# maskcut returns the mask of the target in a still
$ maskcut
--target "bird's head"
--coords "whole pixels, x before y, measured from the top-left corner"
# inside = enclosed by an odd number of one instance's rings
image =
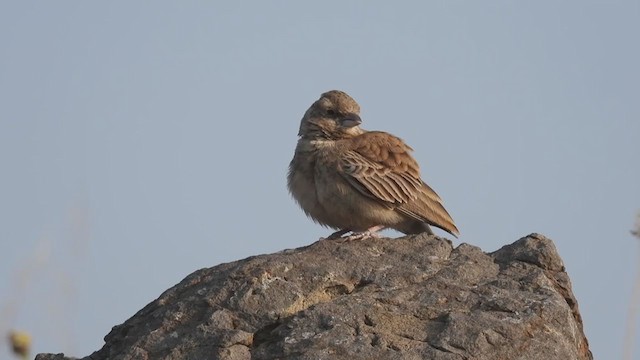
[[[313,103],[302,118],[298,135],[303,138],[318,139],[336,140],[354,137],[364,132],[359,126],[362,122],[359,115],[360,108],[356,101],[344,92],[337,90],[332,90],[322,94],[319,100]]]

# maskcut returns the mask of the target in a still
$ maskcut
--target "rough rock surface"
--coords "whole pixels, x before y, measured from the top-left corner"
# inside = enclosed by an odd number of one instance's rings
[[[552,241],[538,234],[532,234],[493,253],[485,253],[475,246],[463,244],[454,249],[448,240],[423,234],[393,239],[384,238],[347,242],[323,240],[306,247],[259,256],[196,271],[141,310],[123,324],[116,326],[106,337],[104,347],[84,359],[410,359],[563,359],[592,359],[568,276]],[[69,359],[60,354],[39,354],[36,359]]]

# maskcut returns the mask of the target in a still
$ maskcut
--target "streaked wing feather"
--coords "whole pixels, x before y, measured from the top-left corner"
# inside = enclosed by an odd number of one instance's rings
[[[365,196],[377,200],[415,220],[424,222],[443,229],[455,235],[458,231],[451,217],[445,209],[439,196],[426,184],[421,179],[417,162],[410,155],[411,148],[398,138],[386,133],[376,132],[369,132],[359,136],[357,141],[352,142],[351,148],[342,155],[341,162],[341,174],[351,185]]]
[[[418,189],[415,181],[410,181],[399,174],[395,173],[391,169],[364,157],[364,156],[356,151],[348,151],[342,159],[342,175],[363,194],[369,197],[397,205],[407,202],[416,198]]]
[[[410,203],[401,205],[396,210],[410,217],[427,223],[434,226],[438,227],[455,235],[460,234],[453,220],[450,215],[444,207],[440,198],[426,183],[421,189],[420,194],[416,200]]]

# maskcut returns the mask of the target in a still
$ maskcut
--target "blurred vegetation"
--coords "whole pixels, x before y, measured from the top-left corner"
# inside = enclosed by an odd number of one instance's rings
[[[10,346],[12,350],[15,355],[22,359],[30,359],[31,336],[27,332],[21,331],[11,331],[9,334],[9,340]]]
[[[640,247],[638,247],[639,250],[637,264],[637,274],[634,282],[634,286],[629,307],[626,333],[624,342],[623,359],[628,360],[633,360],[633,357],[636,334],[636,328],[638,311],[638,307],[640,304]],[[638,212],[634,227],[631,231],[631,234],[640,240],[640,212]]]
[[[0,341],[0,359],[6,359],[10,352],[20,359],[29,359],[32,352],[38,352],[37,345],[47,341],[59,345],[61,352],[74,352],[75,348],[72,327],[75,310],[74,306],[76,275],[84,266],[90,240],[89,217],[87,206],[74,205],[66,212],[67,218],[58,225],[46,230],[40,238],[32,242],[32,248],[28,250],[28,241],[21,243],[27,250],[16,262],[16,268],[7,275],[7,285],[0,294],[0,336],[5,336],[5,341]],[[49,326],[56,322],[56,327]],[[30,331],[23,331],[26,326]]]

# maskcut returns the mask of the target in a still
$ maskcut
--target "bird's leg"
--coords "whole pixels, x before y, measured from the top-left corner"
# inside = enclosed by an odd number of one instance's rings
[[[336,239],[341,237],[345,234],[351,231],[350,229],[342,229],[340,230],[335,232],[330,235],[325,239],[330,240]]]
[[[363,240],[369,238],[377,238],[381,236],[377,233],[377,232],[385,228],[386,227],[382,225],[378,225],[369,228],[366,230],[362,232],[354,232],[349,236],[345,238],[344,237],[344,241]]]

